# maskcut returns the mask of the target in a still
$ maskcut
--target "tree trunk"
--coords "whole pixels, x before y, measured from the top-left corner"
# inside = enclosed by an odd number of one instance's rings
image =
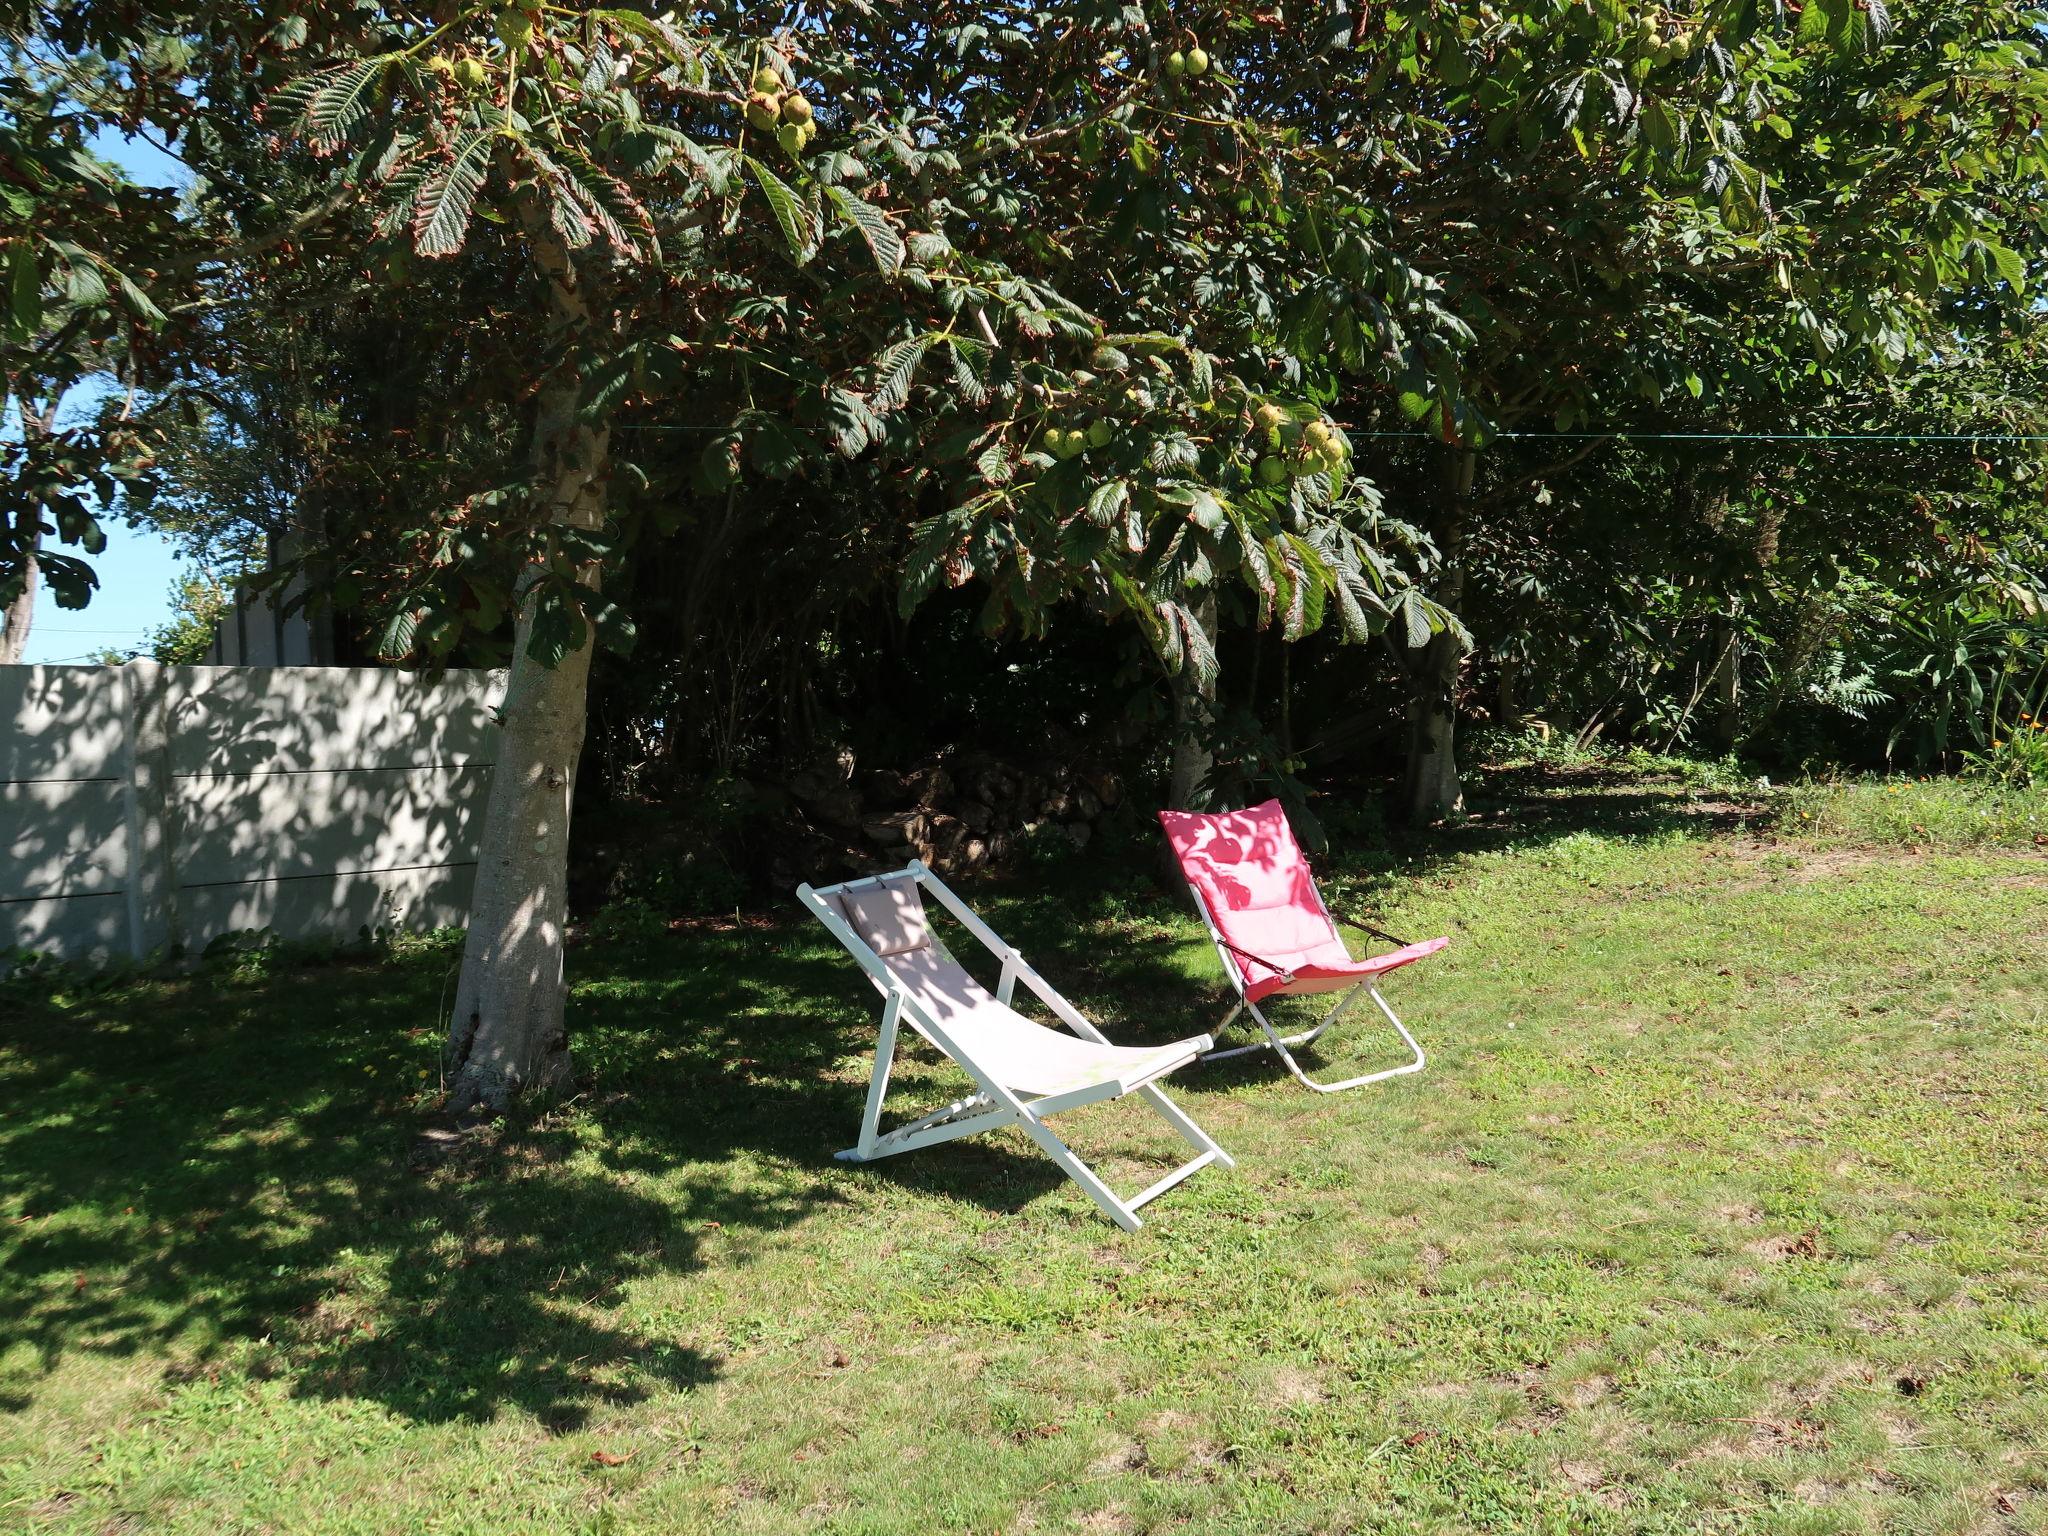
[[[570,1062],[564,1019],[564,931],[567,915],[567,854],[574,779],[586,727],[587,686],[594,640],[591,636],[550,669],[527,652],[533,615],[530,602],[520,612],[500,726],[499,750],[483,824],[471,911],[448,1045],[452,1069],[451,1109],[458,1114],[501,1110],[517,1097],[556,1091],[569,1080]],[[583,280],[543,212],[529,202],[523,206],[523,224],[550,293],[550,315],[565,356],[544,381],[536,400],[532,456],[545,518],[558,525],[595,530],[603,521],[610,429],[577,420],[580,390],[573,355],[591,320]]]
[[[1426,821],[1463,812],[1464,800],[1455,757],[1456,687],[1468,649],[1457,635],[1448,630],[1434,635],[1418,653],[1411,675],[1410,731],[1404,787],[1404,809],[1411,820]],[[1441,531],[1441,547],[1445,563],[1435,597],[1445,607],[1455,610],[1463,600],[1463,560],[1469,499],[1476,469],[1476,453],[1461,449],[1447,463],[1445,475],[1445,509]]]
[[[1217,690],[1216,677],[1201,678],[1186,664],[1174,678],[1175,718],[1168,807],[1183,810],[1205,810],[1207,797],[1203,787],[1214,766],[1213,739]],[[1213,590],[1204,592],[1189,610],[1208,638],[1213,652],[1218,630],[1217,605]]]
[[[1502,657],[1499,664],[1498,695],[1498,723],[1503,729],[1514,730],[1521,728],[1525,719],[1522,708],[1519,688],[1521,668],[1520,661],[1514,657]]]
[[[22,555],[22,590],[6,607],[0,622],[0,665],[18,664],[24,656],[32,627],[39,580],[38,554],[42,505],[39,498],[23,509],[27,532]],[[38,441],[51,435],[64,391],[56,389],[43,407],[34,406],[25,387],[17,400],[24,447],[32,451]]]
[[[1718,658],[1708,687],[1715,704],[1715,741],[1724,753],[1733,751],[1739,743],[1741,733],[1740,636],[1736,612],[1717,624]]]
[[[1291,762],[1295,755],[1294,736],[1292,721],[1291,643],[1286,640],[1283,632],[1276,630],[1279,645],[1280,667],[1278,707],[1277,744],[1283,758]]]
[[[23,586],[21,592],[5,609],[4,622],[0,622],[0,665],[12,665],[20,662],[25,652],[32,624],[39,576],[39,569],[33,544],[23,558]]]

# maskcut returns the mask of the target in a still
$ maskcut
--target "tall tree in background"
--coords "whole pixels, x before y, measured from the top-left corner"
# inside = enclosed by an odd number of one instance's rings
[[[1545,460],[1515,465],[1497,484],[1469,457],[1507,430],[1657,427],[1701,402],[1722,412],[1696,429],[1781,428],[1809,373],[1887,372],[1944,346],[1951,322],[1944,301],[2023,306],[2042,241],[2042,11],[2027,5],[1885,7],[1819,0],[1800,10],[1736,0],[1663,8],[1537,0],[1461,9],[1400,0],[1351,12],[1349,26],[1313,26],[1272,36],[1269,68],[1250,76],[1324,146],[1331,177],[1354,196],[1301,211],[1291,276],[1272,306],[1303,366],[1340,358],[1350,376],[1340,411],[1388,432],[1411,426],[1441,445],[1405,482],[1439,555],[1432,592],[1454,608],[1467,598],[1468,547],[1485,541],[1487,507],[1564,472],[1596,446],[1567,439]],[[1457,807],[1454,716],[1462,648],[1427,635],[1406,656],[1412,692],[1407,808],[1418,816]],[[1289,63],[1313,52],[1321,70],[1312,90]]]

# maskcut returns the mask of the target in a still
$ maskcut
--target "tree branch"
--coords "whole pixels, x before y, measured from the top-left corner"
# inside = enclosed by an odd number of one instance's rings
[[[188,273],[210,262],[228,263],[263,253],[279,244],[303,234],[358,201],[361,195],[356,188],[344,186],[320,203],[293,216],[271,230],[216,249],[190,252],[167,263],[162,270],[163,277]]]
[[[1475,501],[1474,506],[1490,506],[1504,499],[1525,486],[1564,472],[1582,462],[1596,451],[1614,440],[1612,436],[1601,436],[1590,441],[1564,459],[1542,466],[1490,491]]]

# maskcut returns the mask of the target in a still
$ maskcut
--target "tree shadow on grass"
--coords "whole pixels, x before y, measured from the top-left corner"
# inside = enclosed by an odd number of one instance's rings
[[[875,1035],[874,994],[852,965],[795,918],[730,932],[677,934],[651,950],[580,947],[570,1018],[580,1089],[568,1104],[475,1140],[437,1167],[413,1166],[440,1039],[433,1020],[449,956],[297,966],[254,981],[215,974],[110,989],[65,1005],[16,987],[0,1037],[0,1409],[26,1408],[37,1381],[73,1353],[162,1363],[172,1379],[242,1368],[287,1379],[296,1393],[372,1400],[417,1421],[482,1420],[509,1406],[566,1432],[600,1408],[712,1380],[718,1361],[630,1318],[621,1303],[632,1281],[703,1268],[707,1233],[776,1232],[838,1202],[835,1153],[855,1137]],[[1037,1152],[974,1139],[864,1169],[914,1192],[1013,1212],[1064,1180]],[[958,1089],[929,1050],[900,1074],[906,1086],[944,1101]]]
[[[704,1233],[785,1228],[828,1197],[809,1180],[739,1188],[716,1165],[742,1146],[805,1159],[806,1133],[847,1095],[791,1059],[786,1083],[747,1086],[670,1069],[659,1044],[692,1033],[671,1016],[638,1042],[634,1095],[561,1110],[480,1140],[443,1168],[411,1168],[419,1072],[435,1063],[434,1003],[445,960],[288,971],[256,984],[209,977],[109,992],[69,1007],[15,993],[0,1052],[0,1362],[0,1405],[17,1409],[67,1353],[163,1360],[187,1375],[235,1361],[290,1378],[295,1391],[369,1398],[417,1420],[479,1419],[512,1405],[561,1430],[576,1427],[595,1408],[709,1380],[716,1361],[629,1324],[617,1304],[622,1287],[643,1276],[701,1268]],[[703,1164],[662,1180],[630,1177],[581,1151],[639,1141],[644,1169]]]
[[[850,1170],[916,1192],[1012,1212],[1065,1180],[1044,1156],[978,1137],[867,1164],[840,1163],[835,1154],[857,1138],[878,1030],[880,997],[844,952],[799,914],[750,924],[742,931],[680,934],[655,953],[634,957],[586,949],[578,958],[593,990],[609,994],[597,1021],[577,1036],[578,1066],[606,1099],[604,1162],[622,1171],[653,1172],[681,1163],[712,1164],[741,1152],[769,1156],[824,1182]],[[907,1029],[900,1040],[886,1127],[974,1091],[970,1080]],[[828,1184],[820,1184],[815,1203],[830,1203]]]

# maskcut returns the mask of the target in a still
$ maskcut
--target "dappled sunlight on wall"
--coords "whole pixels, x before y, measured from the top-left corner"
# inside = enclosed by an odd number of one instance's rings
[[[376,669],[165,667],[139,660],[120,667],[22,667],[0,673],[0,923],[0,942],[73,959],[145,954],[175,942],[196,949],[223,932],[267,928],[285,937],[350,936],[365,928],[459,925],[467,912],[479,823],[497,743],[490,708],[503,689],[501,673],[449,672],[436,680]]]

